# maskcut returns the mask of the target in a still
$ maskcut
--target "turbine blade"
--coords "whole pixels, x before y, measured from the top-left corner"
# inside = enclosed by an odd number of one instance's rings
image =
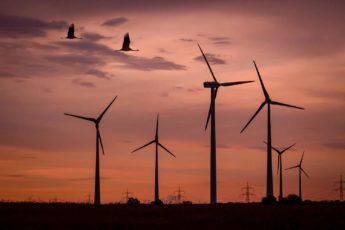
[[[208,125],[210,117],[211,117],[213,110],[212,112],[213,104],[211,104],[216,102],[212,101],[211,101],[208,115],[206,123],[205,130],[207,130]],[[215,99],[216,99],[219,87],[218,86],[215,90]]]
[[[298,165],[284,169],[287,170],[295,168],[299,168],[299,165]]]
[[[215,90],[215,99],[216,99],[218,92],[219,87],[218,86]]]
[[[174,154],[161,144],[159,142],[158,144],[159,146],[165,150],[174,157],[176,157]]]
[[[251,118],[245,126],[241,131],[241,134],[243,132],[255,117],[260,111],[264,106],[266,103],[266,101],[264,101],[260,106],[258,109]]]
[[[296,143],[293,144],[281,151],[281,153],[283,153],[288,150],[294,146],[295,146]]]
[[[304,108],[292,105],[287,104],[274,101],[271,101],[271,104],[276,105],[284,106],[298,109],[304,110]]]
[[[282,156],[278,155],[278,161],[277,174],[279,174],[279,170],[280,166],[281,157]]]
[[[102,150],[103,156],[105,153],[104,148],[101,136],[99,129],[97,129],[98,137]]]
[[[97,119],[99,121],[100,121],[106,112],[108,110],[115,100],[116,100],[117,96],[111,101],[111,102],[100,115]]]
[[[277,152],[279,156],[281,153],[278,149],[274,148],[276,147],[271,146],[271,148]],[[266,144],[269,144],[265,141],[262,141]]]
[[[64,113],[64,115],[75,117],[81,119],[88,120],[89,121],[93,121],[94,123],[95,119],[93,118],[91,118],[80,116],[67,113]]]
[[[300,168],[303,173],[309,178],[310,178],[308,174],[305,172],[303,168]]]
[[[243,84],[254,82],[255,81],[241,81],[237,82],[230,82],[220,83],[221,86],[231,86]]]
[[[205,128],[205,132],[207,129],[208,125],[210,118],[210,117],[212,113],[212,101],[209,108],[209,110],[206,123]]]
[[[217,82],[218,82],[215,76],[209,63],[202,49],[201,50],[201,46],[198,44],[200,50],[204,58],[204,60],[205,60],[210,71],[212,76],[216,83]]]
[[[304,150],[300,161],[300,165],[301,167],[302,163],[304,156]]]
[[[155,141],[154,139],[153,141],[151,141],[148,143],[132,151],[131,153],[133,153],[149,145],[156,142]]]
[[[259,78],[262,89],[266,99],[270,98],[269,97],[267,90],[266,90],[264,85],[259,71],[255,62],[256,61],[253,61],[255,68]]]
[[[156,134],[155,132],[156,141],[158,139],[158,135],[159,123],[159,112],[157,115],[156,128]]]

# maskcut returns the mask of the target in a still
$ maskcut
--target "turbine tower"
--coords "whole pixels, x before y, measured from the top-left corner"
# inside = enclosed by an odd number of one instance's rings
[[[200,50],[214,80],[213,82],[207,82],[209,81],[204,82],[204,88],[210,88],[211,94],[211,101],[207,119],[206,123],[205,130],[207,129],[210,118],[211,118],[211,133],[210,156],[210,204],[217,204],[217,190],[216,167],[216,137],[215,114],[215,102],[217,94],[219,87],[224,86],[224,87],[231,86],[248,83],[253,82],[253,81],[228,82],[222,83],[218,82],[205,55],[199,44],[198,45]]]
[[[141,149],[154,143],[155,143],[155,186],[154,201],[158,201],[159,199],[159,190],[158,171],[158,146],[162,148],[174,157],[175,157],[175,155],[160,143],[159,140],[158,130],[159,126],[159,113],[157,116],[156,131],[155,135],[155,139],[144,145],[132,151],[132,153],[133,153]]]
[[[96,118],[92,118],[66,113],[64,113],[65,115],[70,116],[81,119],[93,122],[95,124],[96,128],[96,157],[95,176],[95,184],[94,203],[96,205],[101,204],[100,187],[100,175],[99,156],[99,145],[100,143],[102,150],[104,156],[104,149],[103,145],[99,128],[99,125],[103,117],[106,112],[117,98],[117,95],[111,102],[100,115]]]
[[[302,167],[302,164],[304,156],[304,151],[303,153],[299,164],[295,166],[287,168],[286,170],[296,168],[300,169],[299,170],[299,196],[301,200],[303,200],[302,197],[302,188],[301,173],[303,172],[307,177],[308,179],[309,177],[309,176],[304,170]]]
[[[277,173],[279,173],[280,180],[279,191],[279,200],[282,200],[283,196],[283,178],[282,173],[283,175],[282,166],[282,154],[286,151],[293,147],[296,143],[282,150],[278,150],[278,149],[272,146],[272,149],[277,152],[278,156],[278,160]],[[266,144],[267,144],[267,142],[263,142]]]
[[[256,116],[267,103],[267,168],[266,189],[266,197],[272,197],[274,196],[273,189],[273,184],[272,165],[272,154],[271,150],[272,146],[271,133],[271,105],[276,105],[294,108],[300,109],[304,109],[304,108],[296,106],[290,105],[275,101],[271,100],[270,96],[266,90],[262,80],[261,76],[257,67],[255,61],[253,61],[257,74],[259,78],[260,82],[265,98],[265,99],[260,106],[245,126],[241,131],[241,134]]]

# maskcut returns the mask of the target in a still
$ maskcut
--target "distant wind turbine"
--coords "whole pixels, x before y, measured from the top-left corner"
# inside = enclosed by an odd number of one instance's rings
[[[309,177],[309,176],[302,167],[302,164],[304,156],[304,151],[303,153],[299,164],[295,166],[284,169],[287,170],[295,168],[298,168],[299,172],[299,196],[301,200],[303,200],[302,197],[302,184],[301,173],[303,172],[307,177],[308,179]]]
[[[254,114],[245,126],[241,131],[241,134],[256,116],[267,103],[267,157],[267,172],[266,193],[266,197],[272,197],[274,196],[273,189],[273,184],[272,165],[272,156],[271,147],[272,149],[271,140],[271,111],[270,106],[273,105],[277,105],[294,108],[300,109],[304,109],[304,108],[286,104],[280,102],[274,101],[272,101],[267,91],[266,90],[262,80],[261,76],[257,67],[255,61],[253,61],[257,74],[259,78],[260,82],[265,98],[265,100]]]
[[[130,48],[130,42],[131,42],[130,40],[129,33],[126,33],[124,36],[123,44],[121,49],[117,51],[139,51],[139,49],[134,50]]]
[[[89,121],[95,123],[96,129],[96,159],[95,178],[95,185],[94,204],[96,204],[96,205],[101,203],[100,190],[100,176],[99,157],[99,145],[100,143],[102,150],[104,156],[104,149],[100,132],[99,127],[99,125],[103,117],[106,112],[117,98],[117,95],[111,102],[100,115],[96,118],[82,117],[84,116],[75,115],[67,113],[64,113],[65,115],[70,116]]]
[[[159,113],[157,116],[156,128],[155,139],[144,145],[132,151],[132,153],[133,153],[154,143],[155,145],[155,186],[154,197],[154,201],[159,201],[159,188],[158,171],[158,147],[160,147],[162,148],[174,157],[176,156],[159,142],[159,137],[158,133],[159,125]]]
[[[272,149],[276,151],[278,155],[278,162],[277,173],[279,173],[280,180],[279,191],[279,200],[282,200],[283,196],[283,178],[282,173],[283,175],[282,167],[283,169],[282,162],[282,154],[286,151],[296,145],[294,144],[293,144],[288,147],[282,150],[278,150],[278,149],[272,146]],[[266,144],[267,144],[267,142],[263,142]]]
[[[213,82],[207,82],[209,81],[204,82],[204,88],[210,88],[211,92],[211,101],[207,119],[206,123],[205,130],[207,129],[210,118],[211,118],[211,131],[210,160],[210,203],[213,204],[217,203],[217,190],[216,167],[216,136],[215,113],[215,102],[217,94],[219,87],[224,86],[224,87],[231,86],[248,83],[253,82],[253,81],[228,82],[222,83],[218,82],[205,55],[199,44],[198,45],[200,50],[209,69],[214,80]]]

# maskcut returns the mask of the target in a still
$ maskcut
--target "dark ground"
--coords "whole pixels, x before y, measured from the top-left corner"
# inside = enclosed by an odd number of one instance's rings
[[[345,229],[345,202],[341,203],[322,203],[266,205],[260,204],[230,204],[208,205],[204,204],[182,205],[163,205],[159,206],[147,205],[130,206],[121,204],[95,206],[83,204],[45,203],[0,203],[0,229]]]

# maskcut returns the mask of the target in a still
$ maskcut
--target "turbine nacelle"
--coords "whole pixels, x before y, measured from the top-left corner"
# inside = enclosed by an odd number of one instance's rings
[[[220,86],[221,85],[217,82],[210,82],[206,81],[208,82],[204,82],[204,88],[216,88]]]
[[[250,119],[241,131],[240,133],[242,133],[249,125],[253,120],[266,104],[271,105],[276,105],[293,108],[297,109],[304,110],[304,108],[297,106],[292,105],[283,103],[276,101],[271,100],[271,99],[265,87],[263,82],[259,71],[255,62],[256,61],[253,61],[261,86],[263,92],[265,97],[265,99],[259,107],[258,109]]]
[[[213,109],[212,108],[213,103],[215,103],[215,100],[217,96],[218,90],[220,86],[224,86],[224,87],[237,85],[249,83],[253,82],[255,81],[247,81],[229,82],[219,83],[216,78],[210,65],[200,45],[198,43],[198,46],[206,63],[214,81],[210,82],[208,81],[204,82],[204,88],[208,88],[215,89],[214,93],[214,97],[211,101],[208,114],[206,123],[205,130],[207,129],[210,118],[214,113]]]
[[[298,165],[287,168],[284,170],[294,169],[292,168],[297,168],[302,172],[309,178],[309,176],[305,171],[302,166],[303,159],[304,157],[304,151],[301,158],[301,159]]]
[[[93,122],[95,123],[96,130],[97,136],[97,140],[100,143],[103,155],[105,154],[102,140],[99,128],[99,124],[101,121],[104,115],[116,99],[118,97],[116,96],[104,110],[97,118],[93,118],[76,115],[67,113],[64,113],[64,115],[65,115],[81,119]]]
[[[133,153],[152,144],[155,143],[155,144],[163,149],[171,155],[171,156],[176,157],[172,152],[162,145],[159,141],[158,128],[159,130],[159,113],[157,116],[156,128],[155,139],[140,147],[132,151],[131,153]]]

